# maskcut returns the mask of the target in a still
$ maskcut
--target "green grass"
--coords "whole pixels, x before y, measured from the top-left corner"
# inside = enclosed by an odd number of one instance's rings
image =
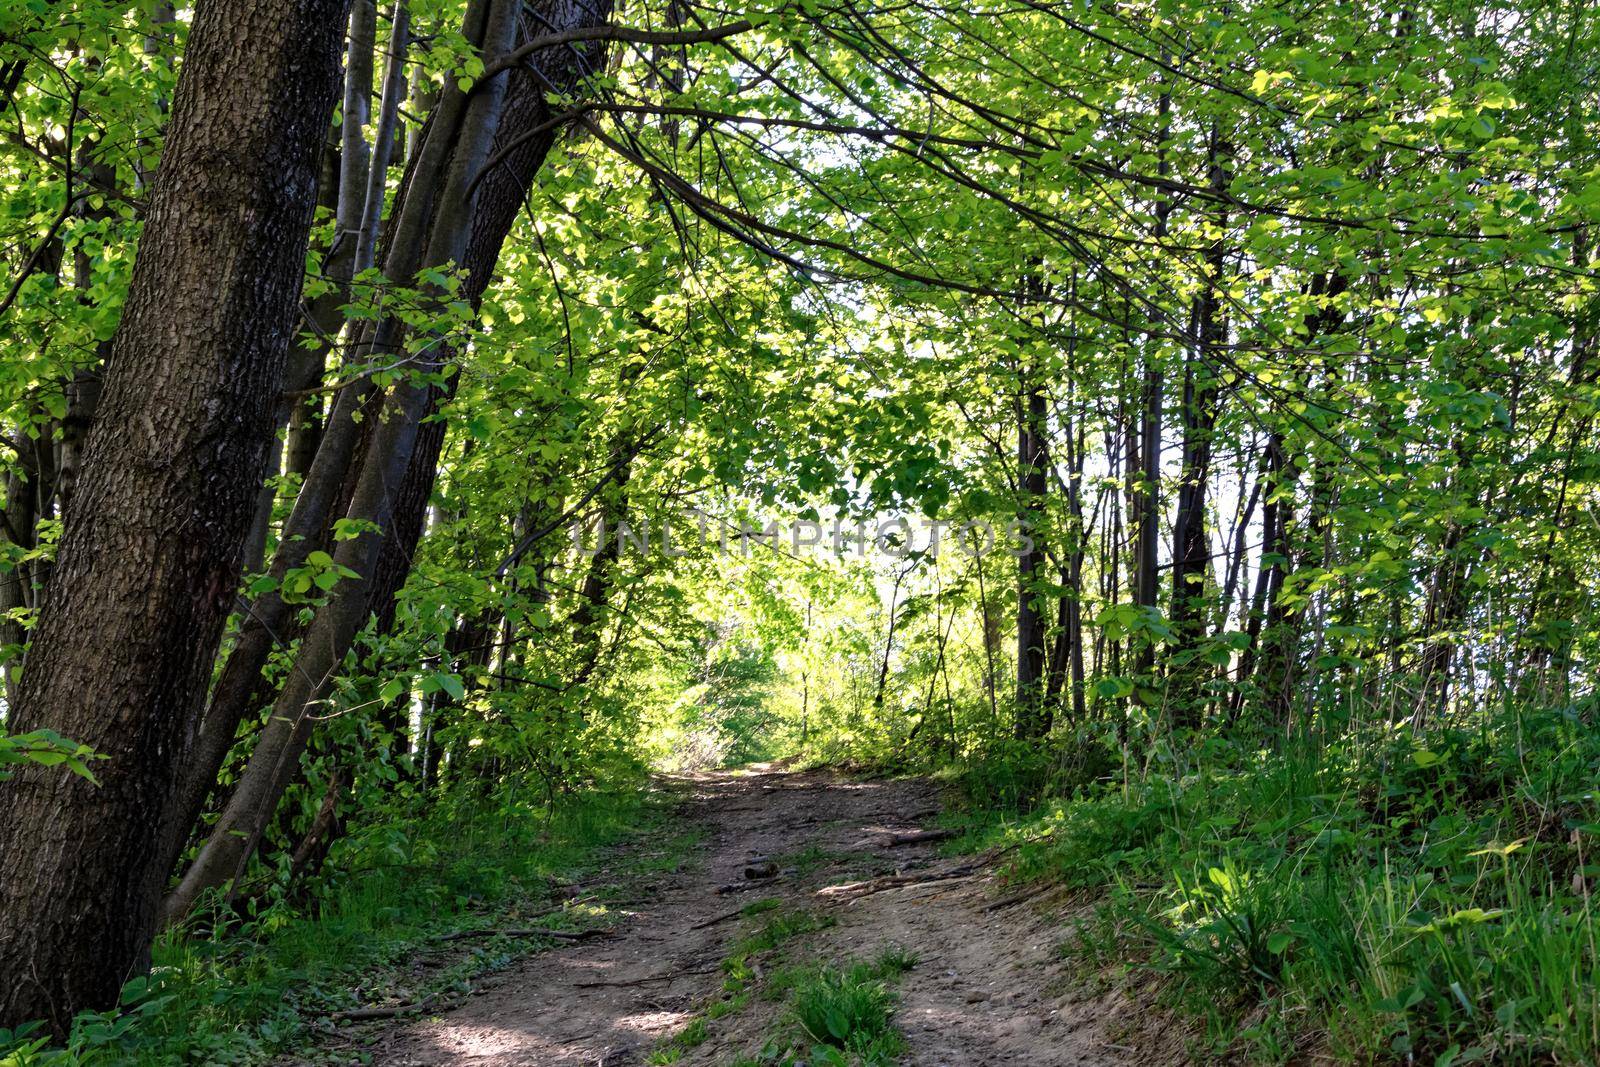
[[[736,997],[746,993],[755,977],[754,957],[771,954],[787,942],[795,938],[833,926],[837,921],[831,916],[800,909],[783,909],[780,901],[756,901],[743,910],[747,917],[766,916],[759,927],[739,938],[722,964],[724,992]]]
[[[817,1044],[854,1054],[868,1063],[890,1061],[903,1049],[903,1041],[891,1025],[894,995],[870,965],[859,964],[843,969],[825,968],[795,990],[793,1011],[797,1022],[808,1038]]]
[[[740,912],[741,916],[748,918],[780,908],[782,904],[781,899],[773,897],[758,899],[744,906]]]
[[[1184,766],[1158,765],[1148,777],[1080,785],[1069,799],[1050,800],[1024,813],[1008,801],[974,806],[966,846],[1017,845],[1010,874],[1020,880],[1048,879],[1097,890],[1102,903],[1071,940],[1068,951],[1087,962],[1110,965],[1133,959],[1140,970],[1159,973],[1167,1000],[1203,1020],[1207,1052],[1237,1061],[1278,1062],[1313,1053],[1343,1062],[1600,1063],[1600,960],[1591,902],[1600,848],[1600,732],[1572,710],[1510,715],[1430,734],[1422,744],[1401,733],[1347,731],[1339,741],[1250,750],[1212,744]],[[990,771],[985,777],[1010,783],[1024,776]]]
[[[734,1057],[732,1067],[889,1067],[905,1050],[904,1038],[892,1021],[897,998],[892,984],[918,962],[914,954],[892,946],[870,961],[848,960],[839,967],[815,962],[788,965],[770,971],[762,987],[763,998],[786,1003],[759,1052]]]
[[[904,1037],[892,1023],[896,997],[891,984],[916,964],[915,956],[898,948],[888,948],[872,961],[850,961],[840,966],[813,964],[786,969],[774,977],[773,985],[781,990],[788,1004],[787,1024],[769,1039],[758,1056],[740,1062],[787,1065],[804,1062],[811,1067],[884,1067],[895,1062],[905,1049]]]
[[[749,992],[742,992],[735,995],[719,999],[708,1006],[705,1013],[705,1019],[712,1021],[734,1014],[742,1009],[749,1001]]]
[[[802,909],[783,910],[779,909],[769,913],[768,917],[756,931],[741,938],[736,947],[736,953],[750,955],[771,950],[794,938],[833,926],[837,922],[832,916]]]
[[[603,859],[629,863],[609,853],[610,847],[645,833],[670,842],[647,860],[653,867],[679,861],[692,843],[686,835],[666,835],[670,806],[661,796],[632,791],[588,794],[552,811],[512,801],[482,801],[478,810],[408,822],[398,819],[365,835],[340,842],[311,901],[298,907],[275,903],[225,934],[210,936],[174,931],[156,944],[152,977],[129,984],[119,1011],[80,1016],[66,1051],[47,1060],[25,1051],[31,1043],[0,1033],[0,1065],[166,1065],[185,1062],[225,1064],[258,1062],[299,1047],[310,1037],[306,1021],[363,1003],[412,1001],[431,994],[466,990],[475,977],[549,944],[536,938],[485,938],[440,945],[438,938],[455,930],[544,923],[563,925],[605,923],[608,914],[603,897],[558,917],[533,918],[553,906],[552,884],[565,885],[594,871]],[[438,953],[424,985],[400,971],[421,952]]]
[[[740,909],[740,915],[747,920],[760,920],[759,925],[739,938],[722,964],[723,978],[721,994],[681,1030],[652,1051],[648,1060],[651,1064],[673,1064],[688,1050],[704,1042],[709,1036],[709,1023],[736,1013],[750,1002],[752,987],[758,979],[757,957],[769,957],[768,962],[775,962],[783,946],[796,938],[833,926],[836,921],[830,916],[804,910],[785,908],[779,898],[761,898]]]
[[[687,1050],[697,1047],[705,1042],[710,1036],[707,1020],[703,1017],[695,1017],[667,1042],[651,1052],[647,1058],[647,1063],[653,1065],[665,1065],[677,1062]]]

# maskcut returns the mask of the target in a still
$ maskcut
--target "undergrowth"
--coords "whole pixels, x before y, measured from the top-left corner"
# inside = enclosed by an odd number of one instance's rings
[[[1160,972],[1163,995],[1204,1022],[1204,1055],[1278,1063],[1308,1053],[1342,1062],[1591,1064],[1600,1061],[1600,964],[1592,905],[1600,822],[1594,788],[1600,780],[1600,737],[1588,712],[1565,710],[1505,715],[1463,727],[1433,729],[1424,743],[1403,730],[1342,730],[1339,738],[1244,747],[1238,740],[1169,749],[1144,770],[1071,780],[1038,763],[991,762],[964,778],[971,801],[963,847],[1012,845],[1010,874],[1018,880],[1051,880],[1099,892],[1101,902],[1067,947],[1086,962]],[[1078,767],[1112,762],[1078,756]]]
[[[0,1067],[256,1063],[311,1040],[318,1022],[362,1002],[392,998],[397,1001],[466,989],[474,976],[548,944],[537,938],[474,938],[445,946],[423,989],[398,969],[448,933],[535,921],[550,925],[607,921],[604,896],[549,915],[562,887],[594,870],[609,846],[662,828],[669,804],[659,795],[632,789],[611,793],[589,792],[551,809],[510,798],[410,821],[399,819],[338,844],[339,856],[307,901],[277,901],[218,933],[172,930],[157,943],[151,977],[128,984],[118,1011],[79,1015],[66,1048],[47,1050],[42,1037],[0,1031]],[[665,866],[680,861],[690,841],[656,833],[667,845],[633,862]]]

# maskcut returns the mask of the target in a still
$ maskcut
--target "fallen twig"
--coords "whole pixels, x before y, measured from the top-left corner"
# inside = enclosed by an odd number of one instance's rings
[[[714,917],[692,925],[688,929],[693,930],[699,930],[708,928],[739,917],[745,914],[745,908],[740,908]]]
[[[577,931],[566,931],[537,927],[531,928],[488,928],[460,931],[441,936],[438,940],[442,942],[449,942],[484,937],[500,936],[513,937],[547,937],[558,940],[577,941],[595,937],[611,936],[609,931],[596,928]]]
[[[400,1005],[384,1007],[372,1007],[344,1010],[331,1013],[331,1018],[342,1021],[365,1021],[392,1018],[401,1015],[424,1010],[430,1007],[440,998],[440,994],[434,994],[417,1001]]]
[[[982,910],[989,912],[1004,910],[1060,888],[1059,883],[1047,883],[990,903]]]
[[[885,847],[893,847],[946,840],[957,836],[956,831],[945,828],[939,828],[896,834],[891,834],[885,843]]]
[[[722,967],[712,967],[664,974],[650,975],[628,980],[596,981],[577,982],[573,984],[575,988],[627,988],[657,982],[670,982],[678,978],[719,972]]]

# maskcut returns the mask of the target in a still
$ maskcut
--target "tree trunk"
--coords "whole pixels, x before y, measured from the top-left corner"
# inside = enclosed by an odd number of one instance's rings
[[[1019,488],[1021,498],[1018,511],[1024,535],[1031,542],[1018,559],[1017,668],[1015,738],[1026,739],[1041,737],[1050,729],[1050,715],[1045,703],[1045,613],[1041,610],[1039,584],[1044,571],[1045,553],[1042,543],[1048,466],[1045,441],[1047,406],[1046,394],[1034,375],[1024,375],[1017,413]]]
[[[1206,511],[1219,397],[1214,353],[1226,340],[1227,329],[1220,292],[1225,266],[1225,250],[1220,237],[1207,250],[1207,277],[1195,307],[1195,345],[1185,367],[1181,413],[1183,429],[1182,456],[1174,530],[1171,619],[1178,652],[1188,657],[1173,679],[1169,698],[1174,726],[1198,727],[1206,698],[1202,690],[1207,674],[1204,662],[1196,658],[1198,647],[1208,635],[1207,585],[1211,553]],[[1227,188],[1226,151],[1213,128],[1209,153],[1210,188],[1219,194]],[[1217,211],[1214,222],[1220,234],[1227,225],[1226,211]]]
[[[143,237],[56,568],[53,593],[35,634],[12,729],[55,729],[107,757],[95,764],[98,787],[56,768],[26,770],[0,789],[0,1010],[0,1027],[40,1017],[60,1036],[78,1010],[109,1008],[147,955],[166,873],[156,839],[176,771],[187,755],[221,631],[233,598],[294,320],[316,183],[316,162],[338,85],[342,0],[239,0],[229,4],[201,2],[196,11]]]
[[[1275,429],[1269,433],[1264,452],[1259,482],[1264,500],[1262,507],[1262,538],[1254,590],[1244,612],[1246,641],[1238,666],[1237,685],[1231,697],[1230,716],[1237,718],[1245,702],[1245,685],[1252,681],[1261,643],[1263,620],[1270,617],[1276,623],[1281,611],[1279,597],[1289,561],[1288,531],[1293,517],[1296,471],[1288,459],[1283,432]]]
[[[312,303],[308,324],[318,338],[308,346],[294,349],[275,420],[278,428],[289,424],[294,408],[305,402],[297,394],[315,385],[324,371],[328,355],[343,326],[342,308],[350,299],[350,281],[358,269],[356,258],[358,241],[364,229],[371,154],[364,135],[369,120],[377,20],[375,0],[353,0],[349,14],[341,119],[334,237],[324,265],[324,274],[333,287]],[[261,570],[276,494],[275,485],[267,484],[260,489],[244,562],[248,574]],[[274,441],[268,474],[275,474],[283,456],[283,444]]]
[[[326,695],[353,642],[374,609],[381,590],[398,587],[377,575],[386,537],[406,538],[427,503],[438,446],[420,424],[434,401],[430,384],[400,383],[385,400],[358,472],[347,515],[377,524],[378,529],[341,543],[333,558],[361,576],[341,583],[314,617],[286,683],[238,785],[201,852],[165,906],[169,920],[185,914],[203,890],[227,884],[241,872],[296,770],[315,721],[309,713]],[[398,200],[384,270],[389,277],[411,277],[421,265],[459,264],[467,274],[456,297],[476,303],[485,291],[501,247],[533,179],[559,132],[546,99],[547,90],[572,91],[598,63],[600,45],[553,47],[469,95],[452,84],[430,122]],[[508,0],[485,0],[467,14],[468,38],[479,42],[486,63],[511,49],[520,20],[524,36],[605,24],[611,12],[606,0],[550,0],[531,18],[518,20],[518,6]],[[380,352],[396,347],[401,339],[391,320],[380,325]],[[415,460],[428,483],[402,492]],[[505,153],[492,168],[483,165]]]
[[[614,438],[609,454],[615,477],[596,495],[601,507],[599,533],[601,540],[589,564],[578,599],[565,628],[571,636],[578,663],[567,686],[568,690],[580,690],[590,682],[600,668],[602,657],[602,640],[610,615],[606,609],[618,575],[622,523],[628,520],[628,487],[633,459],[639,449],[621,433]]]

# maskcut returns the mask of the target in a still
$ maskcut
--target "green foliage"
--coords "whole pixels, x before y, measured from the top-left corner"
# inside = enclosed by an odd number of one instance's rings
[[[889,946],[870,961],[849,960],[839,966],[811,962],[790,965],[770,971],[763,985],[764,998],[787,1004],[780,1026],[768,1037],[756,1055],[737,1057],[735,1063],[752,1067],[765,1064],[793,1065],[816,1064],[832,1067],[883,1067],[896,1061],[905,1049],[904,1036],[895,1028],[892,1017],[897,998],[891,985],[918,962],[915,955],[897,946]]]
[[[45,728],[20,735],[0,735],[0,782],[13,775],[15,765],[26,762],[46,767],[62,766],[93,783],[98,784],[89,766],[89,761],[100,758],[87,746],[74,743]]]
[[[868,1062],[881,1061],[892,1057],[900,1048],[884,1039],[890,1032],[890,1014],[892,999],[887,989],[863,968],[852,968],[847,971],[824,970],[814,979],[796,989],[794,1009],[796,1020],[809,1037],[818,1043],[856,1054]]]

